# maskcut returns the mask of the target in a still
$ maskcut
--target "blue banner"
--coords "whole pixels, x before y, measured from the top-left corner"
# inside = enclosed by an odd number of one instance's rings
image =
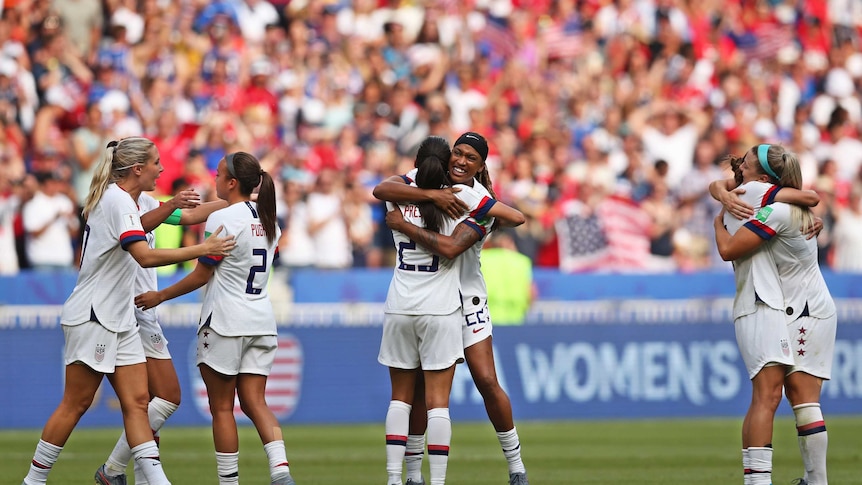
[[[516,419],[568,419],[709,416],[743,416],[750,400],[750,385],[736,346],[730,323],[668,324],[608,323],[571,325],[533,325],[495,328],[494,342],[499,376],[511,399]],[[347,327],[284,327],[280,328],[280,349],[268,390],[268,400],[283,423],[383,422],[389,399],[388,373],[376,360],[381,330],[379,326]],[[56,323],[30,327],[10,326],[0,330],[0,428],[41,427],[61,399],[63,383],[63,332]],[[824,386],[823,408],[826,414],[858,413],[862,406],[862,323],[839,324],[832,380]],[[189,324],[165,329],[183,390],[183,403],[170,422],[175,425],[197,425],[209,423],[204,390],[194,363],[195,329]],[[452,392],[451,413],[454,420],[487,420],[482,402],[465,366],[459,366]],[[122,422],[118,402],[106,380],[90,411],[82,419],[81,426],[116,426]],[[788,405],[782,404],[782,412],[788,413]]]

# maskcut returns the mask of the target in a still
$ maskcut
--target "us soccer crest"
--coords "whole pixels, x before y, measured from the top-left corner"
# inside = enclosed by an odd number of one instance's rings
[[[106,351],[106,345],[104,344],[96,344],[95,348],[94,357],[97,363],[98,362],[102,362],[104,359]]]
[[[150,336],[150,339],[154,349],[160,352],[164,350],[164,345],[165,347],[163,335],[158,333]]]
[[[790,354],[790,348],[789,343],[787,339],[781,339],[780,343],[782,351],[782,352],[785,356],[789,356]]]
[[[266,401],[270,409],[279,420],[288,418],[295,410],[300,399],[304,364],[303,352],[300,341],[291,334],[279,334],[277,342],[278,346],[272,368],[268,377],[265,392]],[[202,416],[211,419],[211,415],[206,387],[196,366],[197,340],[193,338],[190,351],[191,376],[195,407]],[[242,412],[237,398],[235,398],[234,415],[237,421],[249,422],[249,418]]]

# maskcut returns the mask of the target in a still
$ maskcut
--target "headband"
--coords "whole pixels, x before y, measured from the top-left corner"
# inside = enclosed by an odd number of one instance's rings
[[[483,162],[487,159],[488,153],[488,146],[487,142],[483,136],[474,132],[466,132],[459,137],[454,144],[453,147],[461,144],[467,144],[476,150],[481,157]]]
[[[760,144],[757,149],[757,156],[760,164],[766,173],[772,177],[777,180],[780,178],[769,165],[767,158],[768,151],[771,146],[770,144]]]
[[[237,178],[234,166],[234,161],[233,161],[235,154],[236,153],[230,153],[225,156],[225,159],[228,172],[233,178]]]

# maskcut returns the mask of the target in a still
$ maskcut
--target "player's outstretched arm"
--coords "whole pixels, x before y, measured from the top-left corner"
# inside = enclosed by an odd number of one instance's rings
[[[423,189],[407,184],[401,176],[391,176],[377,185],[373,190],[372,194],[379,200],[397,203],[420,202],[431,202],[446,213],[450,217],[456,219],[462,216],[468,208],[466,203],[454,195],[461,190],[457,188],[447,188],[435,190],[429,189]]]
[[[169,265],[209,255],[228,256],[235,245],[234,236],[218,237],[223,230],[223,226],[221,226],[201,243],[196,245],[178,248],[164,249],[151,249],[144,240],[131,243],[127,249],[134,259],[143,267],[152,267]]]
[[[175,196],[158,207],[146,213],[141,216],[141,223],[145,232],[149,232],[155,229],[159,225],[171,218],[171,215],[177,210],[184,210],[193,208],[200,205],[200,195],[194,190],[189,189],[182,191]]]
[[[135,306],[145,310],[152,308],[163,302],[183,295],[200,288],[208,282],[215,270],[215,266],[198,263],[193,271],[181,280],[173,285],[158,291],[151,291],[135,296]]]
[[[520,211],[503,203],[498,200],[490,210],[489,209],[488,215],[493,217],[500,221],[500,224],[507,227],[515,227],[523,224],[526,220],[524,214]]]
[[[181,212],[181,216],[179,222],[180,225],[193,225],[202,223],[206,221],[210,214],[218,210],[228,207],[229,203],[225,200],[220,199],[215,201],[207,202],[200,204],[195,207],[184,209]]]
[[[820,198],[816,192],[812,190],[801,190],[790,187],[783,187],[775,196],[775,202],[783,202],[803,207],[813,207],[819,204]]]
[[[405,235],[430,252],[449,259],[453,259],[468,249],[480,239],[479,232],[464,222],[457,225],[450,237],[417,226],[405,220],[399,208],[387,213],[386,222],[390,229],[398,231]]]

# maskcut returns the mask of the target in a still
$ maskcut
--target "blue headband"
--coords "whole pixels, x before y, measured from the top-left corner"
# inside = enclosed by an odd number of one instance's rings
[[[762,144],[758,146],[757,152],[757,156],[760,164],[764,171],[773,178],[777,180],[780,178],[769,165],[767,158],[768,151],[771,146],[770,144]]]

